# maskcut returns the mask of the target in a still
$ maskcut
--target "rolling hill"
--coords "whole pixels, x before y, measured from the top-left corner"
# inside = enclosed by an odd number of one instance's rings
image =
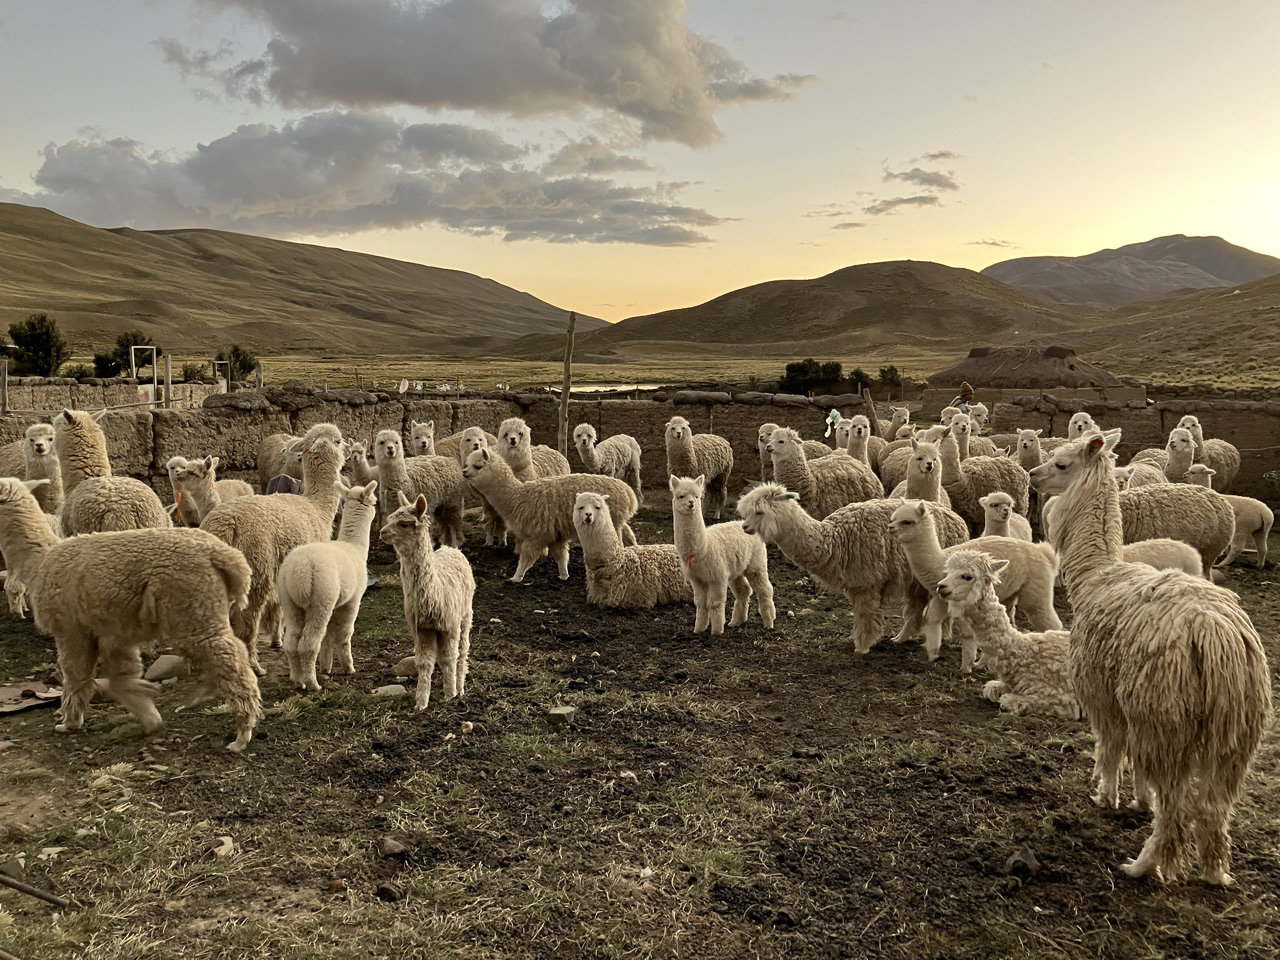
[[[1137,300],[1195,290],[1247,283],[1280,273],[1280,260],[1230,243],[1219,237],[1192,237],[1173,235],[1077,257],[1026,257],[999,262],[984,269],[982,274],[1049,302],[1103,307],[1124,305]]]
[[[38,310],[54,316],[78,353],[110,343],[123,329],[139,329],[170,350],[214,349],[237,341],[265,353],[360,354],[484,353],[527,334],[563,331],[567,312],[527,294],[472,274],[325,247],[209,230],[144,231],[94,228],[40,208],[0,202],[0,330]],[[580,331],[606,327],[603,321],[579,316]]]

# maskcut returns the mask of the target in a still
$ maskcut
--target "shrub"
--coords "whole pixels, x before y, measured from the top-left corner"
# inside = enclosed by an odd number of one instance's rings
[[[69,364],[66,368],[61,371],[60,376],[77,379],[78,380],[95,376],[94,368],[86,363],[79,363]]]
[[[247,380],[259,364],[258,358],[253,351],[238,344],[233,345],[217,354],[216,360],[228,363],[228,379],[232,381],[240,381]]]
[[[181,370],[181,378],[183,382],[190,382],[202,380],[205,375],[206,367],[206,363],[193,363],[189,362],[183,364]]]
[[[902,377],[896,366],[891,365],[886,367],[880,368],[878,380],[885,386],[899,386],[902,382]]]
[[[9,334],[16,348],[14,352],[15,363],[13,373],[20,375],[50,377],[61,367],[69,352],[66,341],[62,336],[56,322],[43,313],[30,315],[25,321],[9,326]]]
[[[93,360],[93,365],[95,376],[103,378],[114,377],[120,375],[120,366],[113,356],[109,354],[95,353]]]
[[[144,347],[156,346],[150,337],[145,335],[140,330],[129,330],[119,335],[116,340],[115,348],[110,355],[115,361],[120,371],[126,371],[130,370],[131,354],[130,348],[135,346]],[[138,355],[138,368],[142,369],[144,365],[150,367],[150,353]],[[163,348],[156,347],[156,358],[163,356]]]
[[[819,363],[811,358],[787,364],[784,375],[779,382],[779,389],[783,392],[803,395],[819,387],[838,384],[842,376],[842,365],[837,362]]]
[[[870,388],[872,383],[870,375],[860,368],[855,368],[849,376],[849,380],[854,392],[860,393],[863,388]]]

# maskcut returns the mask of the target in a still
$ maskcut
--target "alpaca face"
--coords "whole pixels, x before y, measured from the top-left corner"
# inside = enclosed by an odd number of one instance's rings
[[[610,524],[609,513],[606,498],[601,495],[593,493],[581,493],[576,497],[573,522],[578,529],[592,527],[597,524]]]
[[[971,432],[971,421],[968,415],[962,413],[958,413],[950,419],[949,425],[953,435],[958,438],[969,436]]]
[[[471,482],[482,484],[495,472],[497,460],[495,459],[496,455],[486,446],[467,455],[464,462],[462,470],[464,478]]]
[[[53,426],[46,424],[35,424],[28,428],[25,434],[25,439],[29,451],[37,457],[44,457],[53,451],[55,434]]]
[[[1176,453],[1185,454],[1193,454],[1196,447],[1195,441],[1192,434],[1188,429],[1179,427],[1171,431],[1166,448],[1171,455]]]
[[[944,575],[937,587],[937,594],[948,602],[949,611],[958,611],[975,603],[982,598],[989,587],[999,582],[999,574],[1009,563],[1005,560],[994,560],[979,550],[961,549],[949,554],[944,567]]]
[[[419,496],[416,501],[410,502],[400,493],[401,506],[393,512],[379,532],[379,539],[393,547],[410,545],[418,540],[420,528],[430,519],[426,516],[427,503],[424,496]],[[429,543],[429,530],[427,534]]]
[[[1209,488],[1213,487],[1211,478],[1216,474],[1216,471],[1203,464],[1195,464],[1185,473],[1184,478],[1188,483]]]
[[[1099,428],[1090,415],[1084,412],[1078,412],[1070,418],[1068,426],[1068,437],[1072,439],[1078,439],[1089,433],[1097,431]]]
[[[696,514],[700,515],[705,488],[705,478],[701,476],[695,479],[672,477],[668,481],[673,496],[672,498],[673,514],[677,516],[681,514],[691,515]]]
[[[1024,429],[1018,431],[1018,447],[1022,450],[1031,451],[1038,443],[1042,431],[1038,429],[1036,430]]]
[[[834,441],[837,448],[843,448],[847,447],[853,426],[851,422],[847,420],[843,420],[835,427],[834,434]]]
[[[1124,467],[1115,467],[1114,473],[1117,483],[1118,489],[1122,492],[1129,489],[1130,483],[1132,476],[1132,466],[1126,466]]]
[[[460,454],[464,459],[471,453],[488,447],[488,441],[483,429],[479,427],[470,427],[463,431],[460,437]]]
[[[501,424],[498,436],[500,446],[508,451],[529,446],[531,433],[529,428],[521,418],[510,418]]]
[[[870,434],[869,419],[863,415],[856,415],[852,420],[852,435],[857,438],[860,439]]]
[[[897,508],[890,517],[889,528],[891,534],[900,542],[906,541],[914,537],[922,522],[927,515],[927,508],[922,501],[910,501]]]
[[[775,457],[798,456],[803,457],[803,442],[798,433],[788,428],[780,428],[774,432],[766,447],[766,452],[770,455]]]
[[[185,464],[185,479],[198,481],[203,480],[207,477],[212,480],[219,458],[208,457],[202,460],[188,460]]]
[[[691,435],[690,426],[685,418],[679,416],[671,418],[667,425],[665,433],[667,442],[680,441],[687,435]]]
[[[780,484],[770,483],[755,487],[739,498],[736,510],[743,523],[745,532],[769,542],[776,540],[783,521],[782,514],[793,506],[798,499],[797,495],[789,492]]]
[[[374,452],[375,462],[381,464],[403,460],[404,455],[402,439],[397,431],[391,430],[383,430],[375,437]]]
[[[1008,494],[996,493],[981,498],[979,502],[983,506],[987,517],[1000,522],[1007,522],[1011,515],[1013,504],[1012,498]]]
[[[1108,469],[1112,469],[1110,455],[1121,437],[1118,430],[1104,436],[1099,433],[1091,433],[1082,440],[1063,445],[1046,461],[1029,472],[1032,487],[1043,497],[1062,495],[1102,458]]]
[[[926,475],[930,474],[940,465],[940,453],[937,445],[929,442],[920,442],[913,440],[914,459],[911,466],[919,473]]]
[[[581,424],[574,430],[574,444],[584,450],[588,450],[595,446],[597,435],[595,430],[590,424]]]
[[[987,422],[989,418],[989,412],[984,404],[979,403],[971,406],[969,413],[970,418],[974,425],[980,430]]]
[[[411,421],[410,448],[416,455],[432,455],[434,451],[434,420],[423,423]]]

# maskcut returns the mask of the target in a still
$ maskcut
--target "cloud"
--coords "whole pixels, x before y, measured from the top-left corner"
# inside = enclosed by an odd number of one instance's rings
[[[862,208],[862,212],[868,215],[877,216],[892,213],[903,207],[920,207],[940,205],[940,199],[933,195],[918,195],[909,197],[901,197],[878,200]]]
[[[805,218],[826,218],[841,217],[849,215],[852,211],[845,204],[835,203],[829,203],[801,215]]]
[[[979,239],[981,240],[969,241],[965,245],[977,245],[996,248],[1021,249],[1019,245],[1012,242],[998,239]]]
[[[789,99],[796,87],[814,78],[792,73],[758,77],[726,49],[684,25],[685,0],[563,0],[554,6],[529,0],[199,0],[206,7],[238,12],[263,22],[273,34],[262,54],[231,64],[231,50],[191,51],[172,39],[158,43],[166,59],[188,77],[209,81],[224,95],[260,104],[272,101],[288,108],[374,108],[395,105],[475,110],[519,117],[598,111],[628,119],[645,139],[708,145],[720,134],[713,115],[722,104]]]
[[[703,231],[724,221],[703,210],[678,203],[683,184],[628,185],[590,174],[590,161],[571,170],[563,149],[542,167],[525,167],[526,149],[506,142],[495,133],[454,124],[403,124],[380,112],[338,111],[312,114],[278,128],[264,123],[247,125],[181,156],[147,151],[131,139],[78,139],[47,147],[31,193],[0,189],[0,199],[46,206],[78,219],[105,225],[127,224],[138,228],[211,227],[278,236],[335,234],[432,224],[474,235],[499,235],[508,240],[676,245],[708,242]],[[567,146],[575,157],[599,152],[591,143]],[[613,170],[627,168],[616,155]]]
[[[653,170],[652,165],[643,158],[619,154],[595,137],[587,137],[581,140],[568,143],[549,159],[542,169],[546,172],[560,174],[571,173],[609,174],[609,173]]]
[[[868,226],[865,222],[843,222],[832,225],[832,229],[837,230],[847,230],[861,228]]]
[[[915,167],[910,170],[903,172],[893,172],[886,170],[883,177],[884,181],[898,180],[910,183],[923,188],[953,191],[960,189],[960,184],[956,180],[952,171],[943,172],[925,170],[919,167]]]
[[[947,150],[942,150],[923,154],[921,159],[928,162],[940,162],[950,160],[960,159],[961,155],[953,151]]]

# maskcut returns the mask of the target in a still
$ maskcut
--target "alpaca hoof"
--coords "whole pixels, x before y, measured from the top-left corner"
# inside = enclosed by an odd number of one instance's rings
[[[1162,879],[1161,873],[1159,867],[1154,865],[1143,865],[1138,859],[1131,859],[1120,865],[1120,870],[1128,876],[1135,879],[1146,877],[1153,877],[1158,880]]]
[[[1127,804],[1127,809],[1136,812],[1145,812],[1148,808],[1146,802],[1139,798],[1136,797]]]
[[[1203,879],[1207,884],[1226,887],[1234,885],[1235,882],[1232,876],[1224,871],[1206,872]]]
[[[1118,797],[1106,797],[1100,791],[1093,794],[1091,797],[1092,802],[1097,806],[1104,809],[1118,809],[1119,805],[1118,801]]]
[[[256,659],[249,664],[255,675],[261,678],[266,676],[266,671]]]
[[[248,736],[238,737],[234,740],[226,745],[226,750],[235,753],[242,753],[247,747],[249,740]]]
[[[59,723],[55,725],[55,732],[62,733],[68,733],[75,732],[80,728],[76,727],[74,728],[65,723]]]
[[[166,726],[162,719],[158,719],[149,725],[143,722],[143,730],[145,735],[151,736],[165,732]]]

